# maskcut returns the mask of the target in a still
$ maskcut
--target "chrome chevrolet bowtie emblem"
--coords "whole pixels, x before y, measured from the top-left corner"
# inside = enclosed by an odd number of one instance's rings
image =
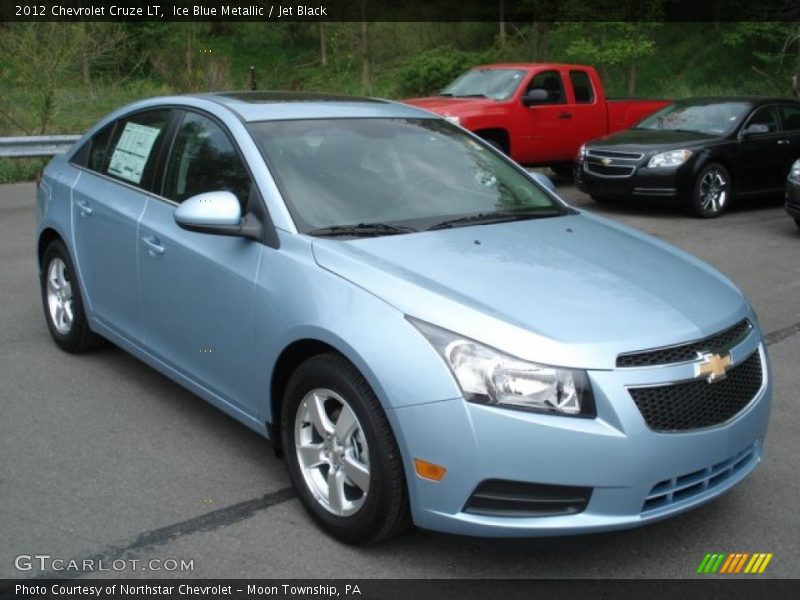
[[[708,353],[704,353],[700,355],[701,362],[695,364],[695,377],[698,378],[704,377],[708,383],[713,383],[725,378],[727,370],[732,366],[733,362],[730,354],[723,355]]]
[[[612,160],[613,159],[607,158],[603,158],[601,161],[603,165],[607,165],[611,164]]]

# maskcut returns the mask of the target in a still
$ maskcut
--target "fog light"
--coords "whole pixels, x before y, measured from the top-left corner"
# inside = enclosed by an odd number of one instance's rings
[[[421,478],[439,482],[443,478],[446,473],[446,468],[417,458],[415,458],[414,461],[415,468],[417,475]]]

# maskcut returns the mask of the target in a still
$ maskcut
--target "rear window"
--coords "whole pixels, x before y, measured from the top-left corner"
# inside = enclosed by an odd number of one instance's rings
[[[592,103],[595,98],[594,92],[589,75],[584,71],[570,71],[570,80],[572,85],[576,103]]]

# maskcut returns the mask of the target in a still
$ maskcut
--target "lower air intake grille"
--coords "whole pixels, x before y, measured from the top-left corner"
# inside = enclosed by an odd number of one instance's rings
[[[481,482],[468,500],[463,510],[467,513],[490,516],[515,517],[538,517],[571,515],[581,512],[585,509],[592,494],[592,487],[562,486],[501,480],[494,479]]]
[[[681,383],[628,389],[649,428],[655,431],[670,432],[698,429],[721,424],[729,420],[742,410],[755,396],[761,388],[763,380],[761,360],[759,352],[754,352],[748,359],[728,371],[726,378],[711,384],[704,379]]]
[[[698,471],[660,482],[651,489],[643,505],[642,512],[657,510],[691,498],[716,487],[749,466],[756,458],[756,445],[752,445],[726,460],[722,462]]]

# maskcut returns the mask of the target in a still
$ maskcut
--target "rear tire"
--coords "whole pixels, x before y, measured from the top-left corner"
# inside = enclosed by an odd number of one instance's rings
[[[81,291],[74,267],[67,249],[61,240],[55,240],[48,245],[43,256],[40,278],[41,294],[47,326],[55,342],[62,350],[72,353],[86,352],[97,347],[103,343],[104,339],[91,331],[83,308]]]
[[[285,392],[281,415],[283,448],[289,474],[300,499],[309,514],[330,535],[348,544],[371,544],[397,536],[411,526],[407,489],[401,456],[391,429],[377,398],[365,379],[346,359],[335,353],[316,355],[300,365],[291,377]]]
[[[727,169],[718,163],[710,163],[703,168],[698,175],[693,186],[690,207],[693,214],[700,218],[716,218],[720,216],[728,209],[732,196],[732,181]]]

